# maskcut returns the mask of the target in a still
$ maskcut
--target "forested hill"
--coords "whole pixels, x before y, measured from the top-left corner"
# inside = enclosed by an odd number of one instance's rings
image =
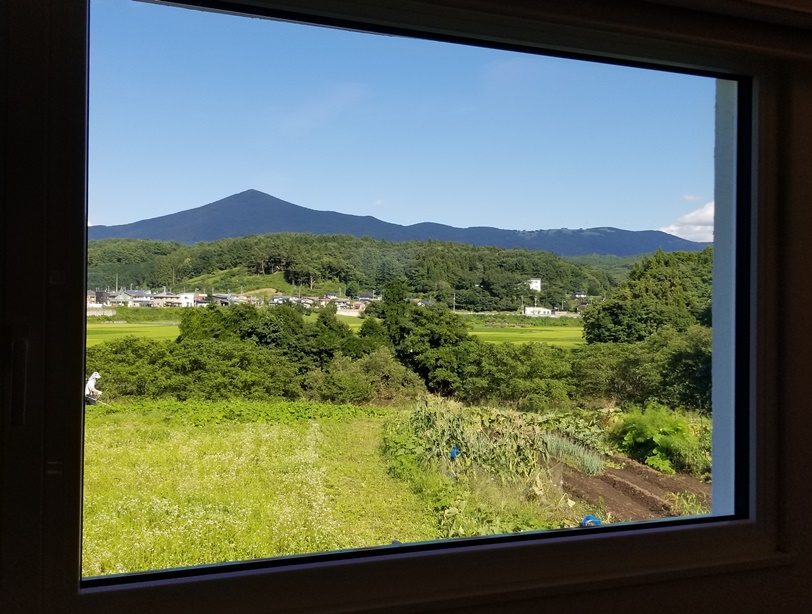
[[[318,211],[296,205],[255,190],[248,190],[200,207],[128,224],[112,226],[93,226],[88,229],[89,239],[131,238],[181,242],[187,244],[256,234],[290,232],[317,234],[344,234],[390,241],[452,241],[473,245],[548,251],[561,256],[604,254],[624,256],[648,253],[661,249],[665,251],[699,251],[708,245],[685,240],[659,231],[630,231],[613,228],[534,230],[506,230],[488,227],[459,228],[429,222],[405,226],[385,222],[370,216],[359,216],[327,211]],[[544,218],[544,209],[539,208],[539,220]],[[528,225],[535,224],[538,220],[528,220]]]
[[[90,241],[88,251],[88,288],[124,287],[184,289],[249,290],[268,287],[287,292],[300,288],[304,294],[342,288],[344,294],[379,293],[391,279],[405,279],[409,292],[447,304],[475,310],[514,310],[522,303],[557,306],[575,292],[603,295],[618,283],[599,267],[574,265],[548,252],[473,246],[449,242],[391,242],[340,235],[312,235],[283,233],[222,240],[192,245],[148,240],[114,239]],[[532,277],[542,279],[542,292],[531,291],[527,284]]]

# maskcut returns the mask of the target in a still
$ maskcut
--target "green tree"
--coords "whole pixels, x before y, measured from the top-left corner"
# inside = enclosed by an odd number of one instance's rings
[[[711,284],[712,276],[712,247],[697,253],[677,252],[667,254],[659,251],[634,266],[627,279],[610,298],[603,302],[590,307],[583,312],[584,324],[584,336],[588,343],[641,341],[665,326],[670,326],[679,331],[685,331],[695,324],[710,325]]]

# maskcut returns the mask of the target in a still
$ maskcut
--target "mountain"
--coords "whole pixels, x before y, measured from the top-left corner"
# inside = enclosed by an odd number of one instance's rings
[[[381,221],[374,217],[313,210],[287,202],[256,190],[248,190],[200,207],[128,224],[109,226],[91,226],[88,230],[89,239],[130,238],[175,241],[188,244],[249,235],[286,232],[321,234],[346,234],[358,237],[366,236],[389,241],[432,240],[451,241],[474,245],[547,251],[563,256],[598,254],[624,256],[657,251],[699,251],[709,244],[689,241],[660,231],[630,231],[607,227],[574,230],[566,229],[523,231],[483,227],[460,228],[429,222],[405,226]]]

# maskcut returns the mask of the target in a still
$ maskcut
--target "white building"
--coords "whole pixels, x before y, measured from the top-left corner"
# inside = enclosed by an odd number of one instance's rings
[[[542,280],[539,278],[532,278],[528,281],[529,289],[541,292],[541,288]]]
[[[197,293],[193,292],[185,292],[178,295],[178,299],[181,307],[192,307],[201,306],[207,304],[205,295],[201,295]]]
[[[552,310],[548,308],[544,307],[528,307],[530,306],[524,308],[524,315],[533,317],[552,316]]]

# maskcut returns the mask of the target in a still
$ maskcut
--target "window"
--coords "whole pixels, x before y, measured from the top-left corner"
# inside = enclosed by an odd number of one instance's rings
[[[81,314],[60,292],[63,288],[81,295],[82,230],[80,203],[84,192],[82,167],[84,90],[82,80],[53,76],[52,90],[63,93],[65,105],[47,106],[35,84],[16,95],[32,102],[28,127],[44,126],[35,116],[50,115],[48,142],[36,128],[27,134],[30,147],[20,147],[21,169],[41,151],[68,153],[63,167],[48,167],[47,192],[35,197],[42,207],[6,215],[21,236],[49,249],[38,253],[29,246],[21,252],[32,257],[26,266],[47,290],[48,308],[36,307],[25,316],[6,298],[4,317],[13,327],[12,380],[3,427],[3,488],[19,493],[18,501],[3,504],[3,590],[25,608],[33,610],[39,598],[34,587],[42,581],[45,601],[52,611],[74,602],[87,611],[163,608],[181,603],[198,609],[260,611],[273,599],[273,608],[321,610],[334,606],[338,594],[342,605],[410,604],[461,605],[535,596],[567,585],[584,588],[583,565],[597,561],[594,573],[605,581],[619,578],[623,584],[643,583],[663,573],[704,574],[710,563],[696,560],[696,548],[713,543],[710,567],[744,560],[750,565],[779,557],[775,533],[772,447],[765,447],[765,437],[772,434],[771,399],[781,398],[764,361],[776,347],[764,335],[776,329],[755,318],[759,370],[754,372],[749,356],[741,363],[759,387],[752,416],[760,428],[753,432],[749,458],[752,470],[748,480],[752,505],[742,520],[682,527],[652,527],[633,532],[570,535],[555,540],[461,544],[428,552],[349,557],[345,560],[261,569],[257,566],[225,567],[190,581],[181,574],[123,588],[114,584],[78,590],[78,503],[80,465],[80,399],[65,394],[81,376],[81,331],[61,330],[59,324]],[[760,129],[775,128],[770,113],[774,88],[759,55],[731,57],[705,48],[701,53],[664,43],[609,36],[562,38],[574,32],[530,18],[515,22],[504,12],[486,19],[464,12],[471,21],[462,22],[428,9],[417,16],[440,31],[522,44],[551,39],[554,47],[606,53],[620,58],[635,57],[758,76]],[[48,16],[65,26],[51,31],[52,43],[72,50],[62,61],[68,76],[77,77],[84,73],[82,36],[84,13],[53,5]],[[420,29],[408,13],[380,14],[371,11],[354,14],[355,18]],[[748,159],[739,160],[737,194],[748,191],[756,177]],[[768,203],[773,202],[777,179],[767,163],[758,173]],[[760,240],[768,255],[773,253],[767,240],[775,218],[758,208]],[[19,267],[12,267],[7,253],[4,272],[6,282],[20,282]],[[19,557],[16,569],[10,557],[42,547],[44,558]],[[741,124],[736,137],[749,141],[747,115],[734,119]],[[11,174],[7,194],[20,199],[24,191]],[[667,561],[653,568],[645,555],[654,549]],[[43,15],[16,11],[13,15],[33,25]],[[44,57],[13,36],[33,63]],[[18,131],[8,129],[14,143],[25,143]],[[757,159],[766,163],[764,146],[759,140]],[[759,292],[772,287],[760,276]],[[32,459],[29,468],[20,467],[19,458]],[[312,586],[323,587],[321,595],[313,595]],[[763,270],[744,267],[738,274]],[[333,14],[327,6],[317,14]],[[44,354],[45,338],[52,352]],[[47,219],[34,213],[48,210]],[[597,17],[591,27],[601,30]],[[756,261],[774,271],[764,259]],[[30,514],[31,505],[42,513]]]
[[[118,339],[88,348],[86,374],[101,372],[102,400],[86,410],[83,539],[84,577],[392,545],[576,526],[591,513],[605,524],[667,516],[651,508],[656,496],[667,506],[670,488],[709,513],[710,427],[710,379],[703,368],[692,380],[701,392],[688,398],[665,375],[677,345],[699,337],[697,351],[710,370],[710,253],[657,258],[670,272],[681,257],[694,279],[670,279],[691,291],[691,306],[678,316],[660,316],[675,328],[632,346],[583,344],[580,310],[610,312],[603,298],[618,283],[568,260],[623,237],[628,253],[703,247],[660,233],[654,244],[627,231],[662,227],[690,209],[712,208],[716,90],[720,109],[736,109],[736,82],[696,75],[236,16],[118,0],[90,4],[89,221],[105,224],[152,218],[129,228],[89,226],[88,290],[107,291],[116,310],[88,309],[88,337],[93,343],[117,334],[178,334],[161,320],[179,320],[183,341]],[[665,382],[661,403],[694,407],[678,418],[699,428],[684,439],[694,452],[677,469],[694,475],[672,478],[624,461],[604,470],[594,429],[629,414],[617,407],[662,393],[655,379]],[[549,442],[580,443],[563,461],[536,460],[544,445],[526,425],[548,432],[563,424],[570,439]],[[732,515],[732,479],[717,479],[716,516]],[[478,230],[470,240],[446,227],[391,227],[359,214],[401,224],[431,222]],[[407,297],[396,321],[391,315],[388,283],[400,278]],[[579,348],[513,344],[555,332]],[[165,217],[182,203],[206,204],[224,189],[240,191],[197,210]],[[264,234],[282,230],[306,232],[329,216],[328,236]],[[609,480],[648,490],[656,495],[622,496]],[[316,415],[315,426],[280,419],[283,411]],[[222,309],[164,308],[184,297]],[[348,402],[357,417],[324,423],[323,413],[349,413]],[[479,418],[506,425],[489,436],[479,427]],[[418,241],[382,243],[395,230]],[[179,239],[192,245],[127,241],[133,239]],[[720,200],[720,216],[732,209],[733,194]],[[594,229],[534,232],[539,226]],[[484,343],[492,332],[514,343]],[[624,328],[617,341],[638,341]],[[531,321],[522,310],[552,317]],[[380,380],[381,363],[394,374]]]

